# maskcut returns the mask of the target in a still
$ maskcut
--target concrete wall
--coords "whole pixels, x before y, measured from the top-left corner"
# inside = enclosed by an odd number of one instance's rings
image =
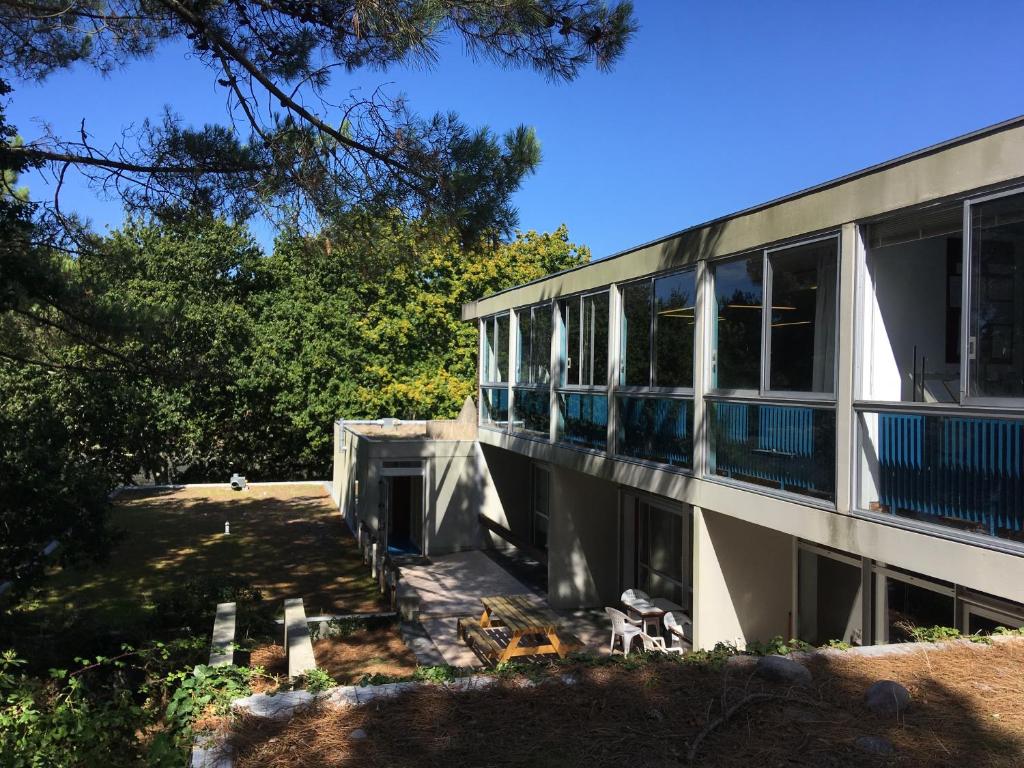
[[[707,510],[695,509],[694,514],[694,643],[696,648],[711,648],[718,641],[729,641],[742,648],[748,641],[766,641],[777,635],[787,638],[791,635],[791,610],[793,583],[793,537]]]
[[[548,580],[549,601],[556,607],[598,607],[618,604],[618,492],[616,486],[561,467],[551,469]]]
[[[509,531],[517,540],[531,541],[531,462],[528,457],[514,452],[505,451],[482,443],[478,448],[491,482],[484,495],[485,504],[481,512],[496,524]],[[498,535],[490,532],[486,536],[491,547],[506,548],[509,544]]]

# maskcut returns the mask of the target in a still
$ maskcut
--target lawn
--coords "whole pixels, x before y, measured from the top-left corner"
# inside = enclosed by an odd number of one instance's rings
[[[45,612],[65,607],[94,619],[120,625],[145,615],[152,607],[152,595],[194,577],[234,577],[261,589],[265,600],[278,603],[288,597],[303,597],[307,615],[328,615],[380,609],[375,586],[351,536],[325,490],[318,485],[257,485],[239,493],[226,488],[188,488],[158,491],[130,491],[121,494],[115,503],[112,524],[124,533],[107,562],[83,568],[56,568],[42,586],[23,605],[22,610]],[[225,521],[230,523],[230,535],[224,535]]]

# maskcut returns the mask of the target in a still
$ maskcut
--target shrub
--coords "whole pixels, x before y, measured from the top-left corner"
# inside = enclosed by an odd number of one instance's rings
[[[916,642],[941,642],[961,638],[962,634],[957,628],[942,626],[918,627],[904,623],[897,625],[904,631]]]
[[[155,595],[153,623],[159,629],[181,630],[189,634],[208,634],[212,625],[217,603],[236,602],[236,636],[240,638],[270,636],[274,633],[273,607],[264,603],[261,591],[242,579],[231,577],[221,578],[197,577]]]
[[[746,648],[747,653],[758,656],[777,655],[786,655],[793,652],[802,651],[809,651],[815,649],[812,645],[797,639],[792,639],[785,641],[782,636],[776,636],[766,642],[752,641],[747,643]]]
[[[301,678],[301,685],[309,692],[314,694],[324,691],[337,685],[337,681],[326,671],[318,668],[307,671]]]

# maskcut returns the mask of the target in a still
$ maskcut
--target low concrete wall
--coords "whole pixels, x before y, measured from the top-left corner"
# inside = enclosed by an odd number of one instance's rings
[[[302,598],[294,598],[284,600],[285,610],[284,641],[289,677],[294,678],[302,676],[308,671],[316,669],[316,664]]]
[[[212,637],[209,666],[216,666],[229,665],[233,663],[233,649],[236,630],[236,604],[232,602],[217,605]]]

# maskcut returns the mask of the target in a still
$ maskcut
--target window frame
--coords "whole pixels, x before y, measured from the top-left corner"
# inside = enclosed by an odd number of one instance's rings
[[[1024,186],[1018,185],[997,191],[965,197],[963,201],[963,228],[962,277],[960,359],[960,394],[959,405],[969,407],[1024,408],[1024,397],[1007,397],[975,396],[970,394],[970,375],[975,356],[970,355],[971,347],[971,319],[975,309],[972,304],[973,246],[972,207],[981,204],[1007,197],[1018,195],[1024,196]]]
[[[512,312],[508,310],[492,314],[480,319],[479,345],[478,352],[478,374],[480,386],[498,386],[511,384],[512,372],[511,340],[512,322]],[[506,344],[509,360],[507,379],[499,380],[490,377],[497,368],[497,354],[493,336],[490,340],[491,356],[487,361],[486,371],[484,364],[489,334],[486,330],[489,322],[494,322],[494,336],[496,336],[498,327],[497,318],[503,316],[507,319],[508,337]]]
[[[529,382],[520,380],[520,373],[522,360],[523,346],[517,337],[515,369],[509,383],[513,388],[524,389],[550,389],[555,378],[551,369],[551,344],[556,330],[552,328],[548,338],[547,349],[548,382]],[[548,323],[552,321],[553,303],[550,299],[542,302],[518,307],[511,310],[516,316],[516,331],[517,335],[521,333],[521,327],[518,314],[529,311],[530,315],[531,339],[536,316],[546,311],[548,315]],[[527,367],[531,363],[527,362]]]
[[[589,392],[608,392],[612,358],[611,353],[613,312],[614,306],[610,284],[600,288],[566,296],[562,296],[557,299],[558,329],[558,367],[557,376],[551,376],[555,391]],[[562,311],[563,303],[575,302],[579,313],[580,321],[579,337],[576,342],[577,360],[582,358],[584,326],[583,309],[585,299],[602,295],[606,295],[608,302],[608,328],[605,348],[606,362],[606,374],[605,381],[599,384],[577,384],[563,383],[563,377],[567,378],[568,370],[566,364],[572,358],[564,315]],[[590,363],[591,374],[593,370],[594,357],[592,348]],[[563,355],[563,338],[565,342]]]
[[[837,403],[839,384],[839,349],[840,329],[839,298],[842,252],[841,232],[832,230],[822,234],[806,236],[710,260],[705,274],[709,276],[712,302],[707,314],[713,309],[717,311],[717,269],[722,264],[751,258],[759,254],[762,260],[762,284],[759,373],[759,385],[757,389],[737,389],[723,388],[712,384],[713,375],[716,379],[719,362],[718,347],[719,341],[717,317],[708,317],[709,332],[705,336],[705,353],[709,364],[705,366],[705,393],[719,399],[742,398],[756,398],[783,401],[812,401],[816,403]],[[773,284],[773,274],[770,256],[774,253],[830,240],[836,243],[836,261],[833,346],[835,351],[832,370],[833,392],[816,392],[770,389],[771,344],[771,315]]]
[[[616,327],[620,342],[618,369],[614,372],[615,393],[630,396],[654,395],[665,397],[694,398],[696,388],[696,367],[697,347],[700,342],[697,335],[695,317],[693,337],[693,356],[690,387],[663,387],[655,386],[657,323],[655,284],[657,280],[689,272],[693,273],[695,294],[693,299],[696,313],[697,293],[700,289],[697,280],[697,265],[693,264],[680,268],[669,269],[616,285],[618,296],[618,311],[616,319]],[[622,324],[624,313],[623,290],[646,283],[650,288],[650,308],[648,346],[648,369],[647,385],[627,385],[622,382],[624,359]]]

